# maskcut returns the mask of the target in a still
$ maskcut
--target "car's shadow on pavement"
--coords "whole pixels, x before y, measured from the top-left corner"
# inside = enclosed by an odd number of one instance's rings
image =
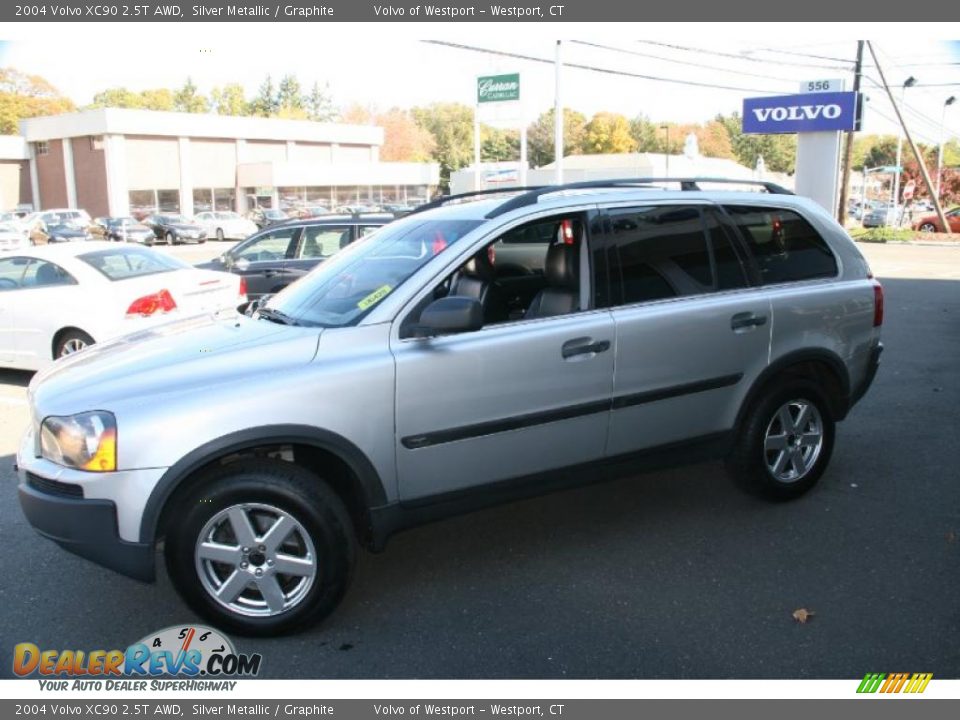
[[[27,387],[35,374],[34,371],[4,369],[0,369],[0,385],[6,385],[20,387]]]

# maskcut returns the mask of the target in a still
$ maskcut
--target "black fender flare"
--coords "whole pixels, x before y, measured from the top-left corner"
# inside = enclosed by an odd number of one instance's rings
[[[335,433],[311,426],[290,424],[262,426],[234,432],[206,443],[196,448],[179,460],[164,473],[152,491],[142,513],[139,536],[142,543],[154,543],[163,510],[167,502],[184,480],[203,467],[220,458],[251,448],[266,445],[283,445],[287,444],[308,445],[334,454],[345,463],[359,480],[361,492],[367,509],[387,504],[386,494],[380,477],[372,463],[358,447],[345,438]]]
[[[760,373],[751,386],[738,412],[735,428],[739,429],[748,411],[764,388],[772,379],[781,374],[790,367],[805,362],[823,362],[836,374],[841,386],[841,397],[828,397],[836,420],[842,420],[848,412],[850,403],[850,383],[849,372],[845,363],[835,352],[825,348],[792,351],[774,360]]]

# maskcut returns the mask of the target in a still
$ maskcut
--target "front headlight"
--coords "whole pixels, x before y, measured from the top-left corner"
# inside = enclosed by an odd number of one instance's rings
[[[117,432],[115,418],[112,413],[101,411],[94,411],[65,417],[50,416],[44,419],[40,431],[41,456],[46,459],[63,466],[96,472],[109,472],[117,469],[116,454]]]

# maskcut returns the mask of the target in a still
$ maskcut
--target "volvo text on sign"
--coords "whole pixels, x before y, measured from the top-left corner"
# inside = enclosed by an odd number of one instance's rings
[[[821,92],[795,95],[745,99],[743,107],[743,133],[766,134],[830,131],[845,131],[854,128],[856,113],[856,92]]]

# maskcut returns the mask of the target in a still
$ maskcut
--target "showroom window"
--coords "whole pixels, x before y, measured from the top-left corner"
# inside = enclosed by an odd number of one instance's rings
[[[212,191],[209,189],[193,189],[193,204],[194,214],[209,211],[213,209],[212,202]]]
[[[48,155],[49,151],[49,145],[47,141],[39,141],[34,144],[35,146],[35,154],[38,156],[43,156]]]
[[[234,188],[216,188],[213,190],[214,204],[214,209],[218,211],[232,211],[236,210],[236,193]]]
[[[130,214],[140,219],[156,211],[156,199],[154,190],[138,190],[129,192],[128,198]]]

